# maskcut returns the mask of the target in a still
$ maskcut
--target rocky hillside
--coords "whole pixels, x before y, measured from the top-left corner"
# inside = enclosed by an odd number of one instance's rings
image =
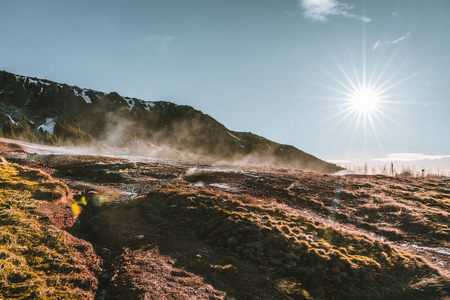
[[[40,79],[16,75],[0,70],[0,125],[10,121],[14,125],[28,127],[33,134],[53,133],[58,122],[87,137],[83,140],[91,140],[90,135],[105,148],[127,148],[128,153],[135,154],[163,155],[171,152],[175,158],[188,158],[194,156],[203,160],[234,162],[243,162],[259,165],[268,165],[311,170],[329,173],[341,170],[337,166],[323,161],[292,146],[277,143],[251,133],[237,132],[231,131],[211,117],[189,106],[160,101],[154,102],[120,96],[117,92],[105,93]]]

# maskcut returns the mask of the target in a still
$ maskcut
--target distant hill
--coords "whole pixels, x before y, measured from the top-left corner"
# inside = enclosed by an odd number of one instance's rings
[[[110,149],[125,149],[131,154],[145,154],[163,156],[169,152],[177,158],[190,158],[195,157],[208,160],[228,162],[236,162],[294,168],[329,173],[341,170],[338,166],[323,161],[292,146],[280,144],[251,133],[231,131],[210,116],[189,106],[160,101],[153,102],[121,96],[117,92],[105,93],[40,79],[17,75],[0,70],[0,122],[3,126],[3,133],[16,130],[20,131],[18,138],[31,135],[47,142],[55,142],[57,136],[68,142],[72,136],[77,138],[70,141],[97,142],[103,147]]]

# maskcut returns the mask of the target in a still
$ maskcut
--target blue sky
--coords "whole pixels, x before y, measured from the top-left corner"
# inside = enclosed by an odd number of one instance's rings
[[[91,1],[76,0],[0,1],[0,69],[23,75],[38,77],[106,92],[115,91],[122,95],[153,101],[164,100],[190,105],[212,116],[232,130],[253,132],[278,142],[289,144],[324,159],[348,161],[358,159],[377,162],[392,159],[395,153],[410,153],[396,158],[403,163],[414,162],[450,170],[450,86],[448,82],[450,67],[450,0],[379,0],[375,1],[325,0],[236,0],[160,1],[129,0]],[[378,90],[377,110],[364,114],[351,109],[352,85],[363,85],[364,80],[371,90]]]

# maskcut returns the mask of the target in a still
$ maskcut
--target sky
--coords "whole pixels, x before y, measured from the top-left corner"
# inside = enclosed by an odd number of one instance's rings
[[[68,0],[12,1],[0,0],[0,70],[106,92],[115,91],[122,95],[152,101],[169,101],[183,105],[189,105],[210,115],[231,130],[255,133],[277,142],[292,145],[319,158],[344,165],[364,162],[383,164],[395,161],[397,166],[413,164],[450,171],[450,17],[450,0],[210,0],[108,0]]]

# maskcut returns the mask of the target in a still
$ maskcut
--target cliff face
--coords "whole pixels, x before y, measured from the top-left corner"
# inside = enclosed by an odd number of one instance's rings
[[[57,120],[66,122],[90,134],[107,145],[126,147],[132,141],[167,147],[175,151],[197,155],[214,160],[221,160],[226,162],[243,161],[250,163],[311,170],[330,173],[340,170],[337,166],[323,161],[292,146],[282,145],[253,134],[231,131],[211,117],[189,106],[160,101],[152,102],[133,98],[123,97],[114,92],[107,94],[100,92],[45,80],[12,74],[4,71],[0,71],[0,121],[2,125],[7,120],[27,126],[36,133],[40,128],[45,131],[51,131],[52,124]]]

